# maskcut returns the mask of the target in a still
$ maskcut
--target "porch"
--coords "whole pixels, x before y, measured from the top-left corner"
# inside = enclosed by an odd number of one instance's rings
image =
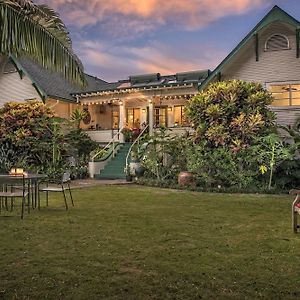
[[[167,128],[171,134],[177,134],[179,135],[191,130],[185,118],[184,111],[185,104],[192,95],[180,95],[178,96],[148,97],[129,99],[115,99],[107,100],[84,101],[81,103],[88,116],[84,121],[82,127],[92,139],[100,143],[107,143],[115,136],[116,141],[123,142],[124,138],[123,134],[116,135],[125,127],[130,129],[139,131],[149,124],[149,133],[153,134],[156,128],[161,127]]]

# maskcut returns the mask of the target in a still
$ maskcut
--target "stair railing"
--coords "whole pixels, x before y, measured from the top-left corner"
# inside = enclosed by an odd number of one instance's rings
[[[94,162],[94,159],[98,156],[104,151],[110,147],[112,144],[113,146],[113,150],[112,155],[114,158],[115,154],[115,142],[117,135],[119,138],[119,136],[122,132],[123,128],[124,130],[124,125],[113,137],[109,143],[103,148],[94,154],[91,159],[92,159],[92,162]]]
[[[149,123],[141,132],[133,143],[129,149],[128,153],[126,157],[126,171],[127,169],[129,164],[128,163],[129,157],[134,146],[134,145],[138,143],[138,144],[140,143],[140,139],[141,137],[149,126]]]

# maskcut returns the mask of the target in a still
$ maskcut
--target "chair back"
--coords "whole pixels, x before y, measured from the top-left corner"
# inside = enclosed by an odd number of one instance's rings
[[[71,175],[69,171],[67,171],[63,173],[62,179],[62,183],[66,183],[70,181],[71,179],[70,175],[71,177]]]

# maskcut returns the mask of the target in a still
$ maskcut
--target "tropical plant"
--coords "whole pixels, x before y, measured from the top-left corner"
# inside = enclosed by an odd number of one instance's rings
[[[82,64],[72,50],[72,44],[65,25],[56,12],[47,6],[34,4],[31,0],[0,0],[0,52],[2,56],[2,62],[5,63],[10,55],[17,57],[27,55],[36,61],[42,66],[46,68],[60,73],[73,83],[77,84],[84,85],[85,81]]]
[[[72,124],[73,123],[77,129],[80,129],[80,124],[84,119],[87,115],[87,111],[86,110],[82,110],[78,108],[76,108],[72,113],[70,119]]]
[[[202,91],[188,102],[186,110],[186,115],[196,131],[195,142],[206,141],[206,147],[213,148],[221,146],[230,146],[235,152],[252,144],[256,137],[268,134],[274,127],[273,123],[275,116],[267,107],[272,101],[272,97],[270,93],[263,88],[261,84],[257,83],[249,83],[238,80],[219,82],[211,84],[207,90]]]
[[[168,134],[165,128],[161,128],[154,133],[149,139],[146,144],[142,144],[138,153],[140,158],[142,158],[141,164],[145,169],[145,176],[151,177],[161,181],[168,179],[176,181],[178,173],[182,170],[185,170],[187,162],[186,159],[186,148],[190,145],[191,141],[188,137],[184,137],[173,135]]]
[[[0,172],[3,173],[8,173],[11,169],[12,168],[17,166],[20,167],[24,167],[26,164],[26,156],[17,149],[13,145],[8,142],[1,142],[0,145]]]
[[[285,145],[278,135],[273,133],[267,136],[261,137],[258,141],[258,146],[257,144],[258,152],[258,156],[261,161],[260,170],[262,174],[268,174],[269,177],[268,182],[268,187],[269,191],[272,187],[273,179],[274,172],[276,167],[282,162],[292,158],[293,156],[293,148],[297,145]]]

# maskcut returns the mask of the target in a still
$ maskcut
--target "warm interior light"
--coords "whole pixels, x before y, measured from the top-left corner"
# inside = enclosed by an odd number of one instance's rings
[[[145,113],[146,111],[146,109],[144,107],[142,110],[142,113]]]
[[[12,168],[9,173],[13,175],[21,175],[25,173],[23,169],[24,168]]]
[[[172,112],[172,107],[168,107],[168,111],[171,112]]]

